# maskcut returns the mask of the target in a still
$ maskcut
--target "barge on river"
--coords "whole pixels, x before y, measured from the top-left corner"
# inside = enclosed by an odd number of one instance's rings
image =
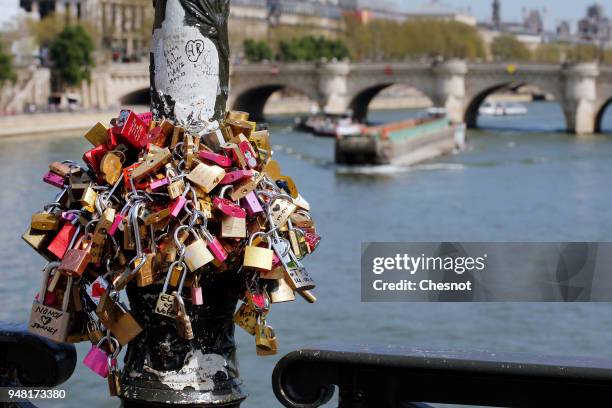
[[[337,136],[335,144],[335,160],[337,164],[346,165],[380,165],[385,164],[410,165],[430,159],[462,149],[465,143],[465,124],[452,125],[446,117],[436,117],[418,118],[366,128],[357,136]]]

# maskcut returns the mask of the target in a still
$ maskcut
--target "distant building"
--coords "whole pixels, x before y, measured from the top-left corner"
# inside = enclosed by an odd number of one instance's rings
[[[544,33],[544,26],[542,18],[540,11],[532,9],[527,11],[524,17],[523,22],[524,27],[527,32],[538,33]]]
[[[583,40],[596,42],[600,44],[609,43],[612,39],[612,22],[609,18],[605,16],[603,6],[597,4],[593,4],[587,8],[587,15],[578,21],[578,36]]]
[[[562,21],[557,25],[556,30],[556,34],[559,39],[563,41],[563,40],[567,41],[572,38],[570,37],[572,36],[570,22],[565,20],[566,21]]]
[[[500,0],[494,0],[492,6],[492,21],[493,27],[499,28],[499,27],[501,23],[501,7]]]
[[[151,36],[150,25],[145,22],[152,19],[152,13],[151,0],[20,0],[20,5],[26,12],[28,17],[38,20],[52,13],[60,13],[79,21],[86,21],[94,26],[99,34],[102,47],[111,51],[114,60],[131,60],[146,56],[149,52],[147,45]]]

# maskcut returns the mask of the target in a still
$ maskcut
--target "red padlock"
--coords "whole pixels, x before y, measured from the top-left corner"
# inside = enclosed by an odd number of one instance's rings
[[[100,171],[100,164],[104,156],[108,151],[107,146],[103,145],[99,145],[88,151],[83,155],[83,160],[97,175]]]
[[[148,125],[142,120],[132,111],[122,111],[119,118],[120,128],[118,132],[122,139],[132,147],[140,150],[142,147],[142,142],[147,139],[148,129]]]
[[[70,223],[65,223],[62,227],[57,235],[53,239],[49,245],[47,249],[54,255],[59,259],[62,260],[77,230],[77,226]]]
[[[150,126],[153,116],[152,112],[147,112],[143,113],[137,114],[138,119],[139,119],[144,122],[147,126]]]

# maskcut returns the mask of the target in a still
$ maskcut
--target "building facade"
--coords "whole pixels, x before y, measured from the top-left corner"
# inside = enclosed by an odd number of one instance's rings
[[[151,0],[20,0],[20,6],[26,12],[28,17],[37,20],[44,18],[53,13],[65,14],[67,19],[86,22],[95,30],[102,49],[110,52],[112,59],[116,61],[128,61],[137,60],[149,54],[148,45],[150,40],[153,11]]]

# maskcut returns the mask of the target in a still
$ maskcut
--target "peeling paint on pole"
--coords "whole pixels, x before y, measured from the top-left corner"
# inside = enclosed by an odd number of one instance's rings
[[[203,35],[198,28],[184,25],[185,12],[179,1],[171,1],[167,3],[165,18],[160,28],[154,29],[152,45],[152,52],[155,63],[154,70],[155,89],[162,94],[171,96],[175,103],[174,112],[177,118],[197,117],[210,122],[215,114],[215,105],[217,96],[220,92],[219,71],[219,54],[215,45],[211,40]]]
[[[221,119],[225,111],[228,93],[229,71],[229,51],[227,27],[227,20],[229,13],[229,0],[224,0],[155,0],[156,10],[151,53],[151,72],[152,110],[156,118],[165,117],[178,120],[181,124],[189,124],[193,127],[210,127],[211,122]]]

